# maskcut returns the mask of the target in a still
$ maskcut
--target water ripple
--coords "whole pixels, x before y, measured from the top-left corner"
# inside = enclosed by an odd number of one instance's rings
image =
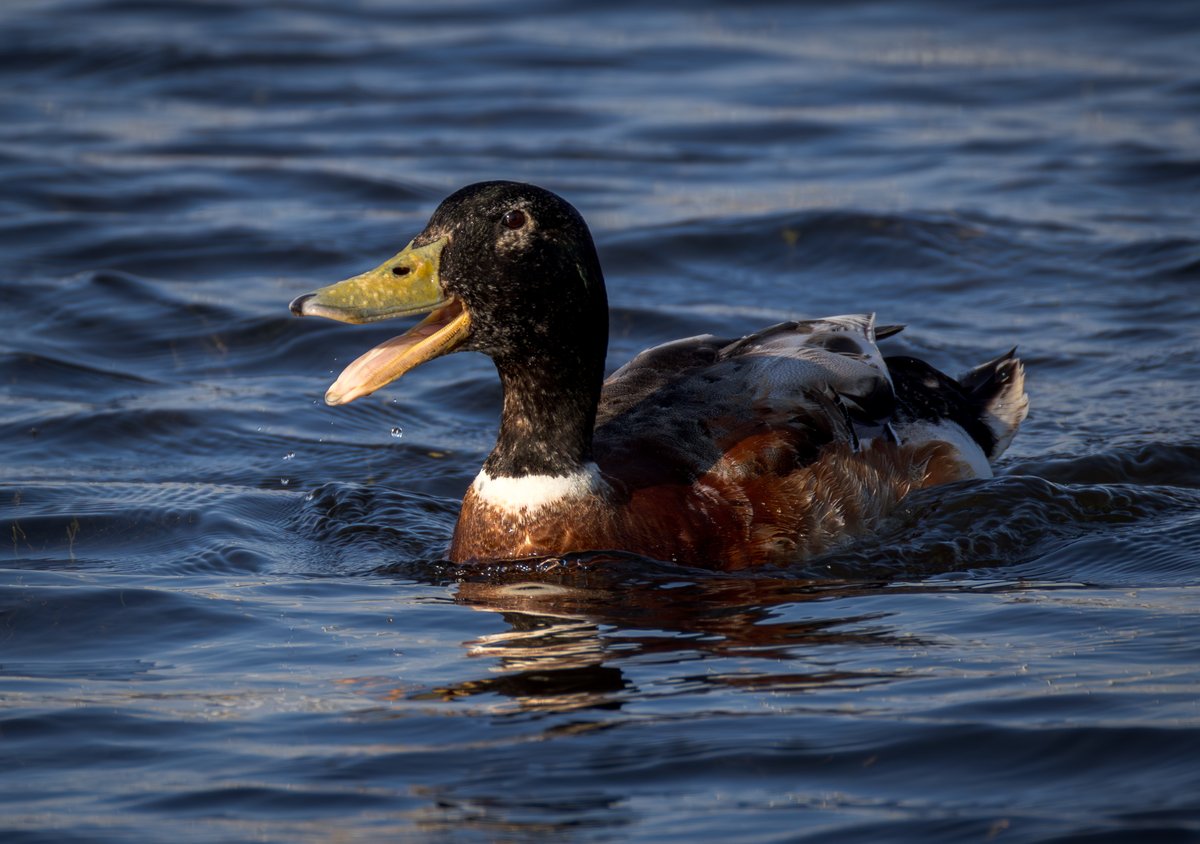
[[[880,4],[443,3],[15,0],[0,5],[0,432],[0,725],[8,753],[0,800],[4,841],[444,839],[535,841],[968,841],[1191,840],[1197,829],[1196,591],[1200,588],[1200,458],[1194,409],[1199,370],[1196,219],[1200,100],[1193,3],[994,3],[968,14],[935,0]],[[915,494],[881,530],[790,569],[721,574],[611,552],[460,568],[443,561],[461,496],[492,444],[501,396],[492,364],[478,355],[451,355],[344,409],[320,401],[340,367],[397,328],[296,321],[285,306],[293,296],[375,265],[416,235],[442,195],[492,177],[531,180],[567,195],[593,225],[613,303],[611,368],[650,344],[699,333],[734,335],[792,317],[867,311],[908,327],[885,346],[958,373],[1017,344],[1027,367],[1033,412],[993,478]]]

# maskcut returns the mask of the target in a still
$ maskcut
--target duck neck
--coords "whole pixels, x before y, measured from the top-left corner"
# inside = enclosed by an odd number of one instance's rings
[[[593,432],[603,373],[603,355],[598,363],[589,362],[584,355],[571,356],[560,348],[558,354],[523,356],[518,363],[496,358],[504,396],[500,427],[495,447],[483,465],[484,470],[490,477],[563,476],[575,475],[591,470]]]

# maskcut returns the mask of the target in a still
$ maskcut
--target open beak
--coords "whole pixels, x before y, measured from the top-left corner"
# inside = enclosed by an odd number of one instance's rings
[[[443,294],[439,278],[440,256],[448,240],[444,237],[418,248],[411,243],[395,256],[372,270],[296,298],[289,307],[296,316],[320,316],[348,323],[363,323],[423,313],[430,314],[412,329],[370,350],[346,367],[324,396],[328,405],[344,404],[376,391],[422,363],[455,350],[466,340],[470,327],[470,317],[459,299]]]

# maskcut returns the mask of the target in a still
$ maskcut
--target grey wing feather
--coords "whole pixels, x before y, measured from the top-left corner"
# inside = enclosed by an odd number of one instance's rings
[[[886,424],[896,404],[890,378],[875,341],[874,315],[855,315],[780,324],[732,341],[706,335],[676,341],[644,351],[606,380],[597,419],[597,448],[684,455],[701,468],[720,456],[719,443],[728,433],[760,426],[802,428],[815,450],[833,439],[856,444],[855,426],[876,427]]]

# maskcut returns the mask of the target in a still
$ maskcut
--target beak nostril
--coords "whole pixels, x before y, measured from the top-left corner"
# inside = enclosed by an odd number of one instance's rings
[[[390,270],[394,276],[401,277],[406,275],[410,273],[410,268],[406,266],[395,266]]]
[[[289,305],[289,309],[294,316],[304,316],[303,308],[305,303],[309,300],[315,297],[315,293],[308,293],[295,298]]]

